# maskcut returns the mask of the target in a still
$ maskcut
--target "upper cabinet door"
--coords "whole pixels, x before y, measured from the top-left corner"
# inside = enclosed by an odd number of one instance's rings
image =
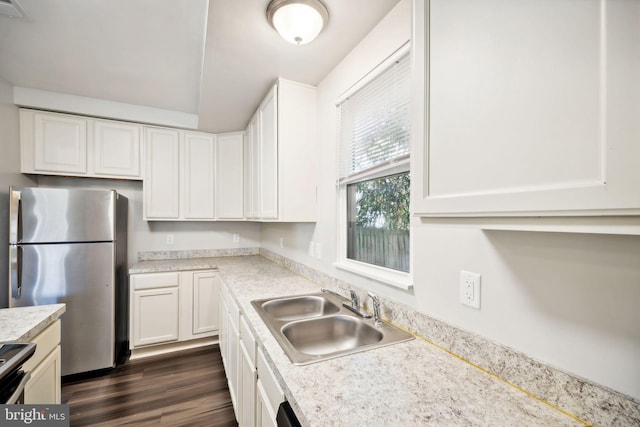
[[[640,87],[637,80],[640,73],[640,2],[622,2],[603,0],[510,1],[506,0],[415,0],[413,47],[415,68],[412,178],[413,212],[426,216],[505,216],[628,215],[640,213]]]
[[[143,190],[145,219],[178,219],[180,214],[179,205],[180,196],[179,189],[179,149],[180,143],[178,131],[172,129],[145,127],[145,172]]]
[[[78,174],[87,174],[87,119],[60,114],[42,113],[36,112],[33,115],[33,140],[34,172],[70,172]]]
[[[101,175],[140,178],[140,145],[142,126],[135,124],[100,120],[96,120],[91,123],[93,128],[94,172],[97,175]]]
[[[181,169],[183,194],[182,202],[184,219],[201,220],[213,220],[215,215],[214,208],[215,162],[215,150],[216,136],[211,134],[196,132],[182,132],[182,165]]]
[[[244,160],[243,155],[243,133],[222,134],[217,136],[216,147],[216,217],[219,219],[243,219],[243,186],[243,164]]]
[[[249,219],[258,217],[256,210],[259,191],[258,192],[259,176],[258,145],[257,136],[257,114],[254,114],[245,132],[244,143],[244,217]]]
[[[259,203],[260,217],[264,219],[274,219],[278,217],[278,115],[278,98],[277,85],[274,86],[269,93],[260,106],[258,112],[258,124],[260,163],[260,199]]]

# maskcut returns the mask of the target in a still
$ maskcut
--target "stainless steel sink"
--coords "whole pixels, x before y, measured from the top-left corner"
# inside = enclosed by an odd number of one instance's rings
[[[348,304],[348,300],[329,293],[307,294],[269,299],[253,300],[252,304],[294,365],[303,365],[376,348],[413,339],[413,336],[385,322],[376,326],[373,319],[365,319],[345,308],[342,304]]]
[[[295,320],[305,318],[322,316],[336,313],[340,311],[339,307],[321,296],[311,295],[301,296],[274,299],[263,303],[261,307],[268,315],[276,319],[284,321],[289,320]]]
[[[377,343],[382,340],[383,334],[375,328],[351,316],[338,315],[309,320],[291,322],[282,327],[281,332],[299,352],[314,355],[324,355]]]

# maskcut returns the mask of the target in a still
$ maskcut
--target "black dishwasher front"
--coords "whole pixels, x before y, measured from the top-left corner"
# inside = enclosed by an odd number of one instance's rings
[[[278,409],[276,420],[278,427],[302,427],[289,403],[286,401],[281,403]]]

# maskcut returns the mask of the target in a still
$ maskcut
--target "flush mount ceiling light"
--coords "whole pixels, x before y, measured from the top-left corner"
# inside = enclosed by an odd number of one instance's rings
[[[267,7],[267,17],[269,22],[285,40],[298,45],[308,43],[316,38],[328,21],[328,12],[325,6],[318,0],[272,0]]]

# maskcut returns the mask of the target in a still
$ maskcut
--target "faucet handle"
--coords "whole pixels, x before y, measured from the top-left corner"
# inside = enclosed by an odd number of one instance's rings
[[[375,294],[371,292],[368,292],[368,296],[372,299],[374,304],[377,305],[379,305],[380,304],[379,297]]]
[[[383,325],[382,324],[380,308],[380,301],[379,297],[375,294],[371,292],[368,292],[368,296],[372,299],[373,303],[374,320],[374,324],[377,326]]]
[[[360,302],[359,297],[355,291],[354,290],[350,290],[350,294],[351,302],[353,308],[359,308]]]

